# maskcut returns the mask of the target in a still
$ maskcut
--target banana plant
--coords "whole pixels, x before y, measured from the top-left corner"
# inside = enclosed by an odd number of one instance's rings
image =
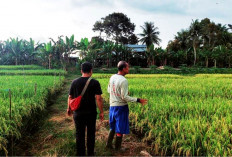
[[[58,63],[60,65],[62,65],[63,69],[66,70],[67,70],[66,66],[66,62],[68,59],[67,60],[68,53],[69,49],[68,51],[69,46],[66,45],[66,41],[68,44],[70,39],[67,36],[65,41],[63,40],[63,36],[58,36],[58,40],[56,42],[54,39],[50,38],[51,42],[52,40],[53,46],[52,46],[53,48],[52,53],[54,61]]]
[[[122,60],[127,61],[129,63],[132,56],[131,51],[132,53],[132,49],[123,45],[122,45],[121,49],[122,53]]]
[[[69,39],[66,35],[66,43],[65,43],[66,45],[66,49],[69,54],[70,54],[72,49],[75,48],[74,39],[74,35],[72,35]]]
[[[78,48],[81,50],[80,57],[82,60],[85,56],[86,57],[89,45],[89,43],[88,38],[82,38],[79,44],[78,43]]]
[[[227,55],[228,63],[228,67],[231,68],[231,64],[232,52],[232,44],[231,43],[227,43],[226,47],[227,49]]]
[[[217,61],[223,57],[225,52],[226,52],[226,47],[224,45],[220,45],[218,46],[213,49],[212,58],[214,62],[214,66],[216,69],[217,65]]]
[[[51,41],[47,43],[44,43],[42,48],[40,48],[40,59],[44,61],[43,62],[42,64],[45,66],[46,66],[48,62],[48,65],[49,69],[53,68],[52,67],[51,65],[53,54],[52,55],[53,51],[53,50],[52,46]]]
[[[13,58],[15,61],[15,65],[18,65],[19,61],[20,63],[21,56],[22,56],[25,49],[24,44],[22,38],[20,41],[17,37],[16,39],[14,38],[10,38],[10,42],[9,40],[5,43],[10,45],[7,45],[10,54],[11,53],[13,57]]]
[[[24,60],[30,64],[32,64],[35,59],[35,58],[39,53],[39,49],[43,47],[43,44],[40,44],[39,42],[35,44],[35,42],[31,37],[29,43],[27,40],[26,43],[26,55],[24,59]]]
[[[107,61],[107,65],[108,69],[110,67],[112,67],[112,63],[113,53],[112,53],[114,49],[115,46],[113,42],[108,41],[104,43],[102,49],[103,54],[105,57]]]
[[[152,57],[153,56],[154,59],[156,56],[159,56],[161,59],[163,67],[164,66],[168,65],[167,64],[167,61],[168,55],[167,51],[163,49],[161,47],[155,48],[155,52],[154,50]],[[153,64],[154,65],[155,65],[154,61]]]
[[[91,40],[91,42],[89,44],[87,53],[87,57],[92,63],[94,67],[97,63],[97,59],[100,57],[100,53],[102,49],[103,44],[95,40]]]
[[[211,58],[212,54],[212,53],[208,48],[204,47],[200,52],[199,50],[199,55],[203,57],[205,60],[205,65],[207,69],[208,67],[209,59]]]

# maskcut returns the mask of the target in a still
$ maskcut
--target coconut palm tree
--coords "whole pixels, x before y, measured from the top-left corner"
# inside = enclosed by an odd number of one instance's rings
[[[145,25],[140,27],[143,29],[143,33],[142,33],[138,35],[142,37],[139,41],[143,43],[144,44],[145,42],[148,48],[151,44],[157,44],[158,46],[161,41],[162,40],[158,37],[160,33],[158,30],[157,32],[158,28],[159,27],[155,27],[153,22],[146,22],[143,24]]]
[[[161,39],[157,36],[161,33],[158,31],[157,32],[158,28],[159,27],[155,27],[153,22],[146,22],[143,24],[145,25],[140,27],[143,29],[143,33],[142,33],[138,35],[142,37],[139,41],[146,44],[147,48],[146,56],[148,57],[147,60],[149,67],[151,63],[151,58],[152,56],[150,50],[151,50],[150,48],[151,46],[157,44],[158,46],[161,41]],[[154,50],[154,47],[153,48]]]
[[[197,54],[196,50],[197,52],[197,47],[199,44],[199,40],[201,27],[199,21],[197,20],[193,21],[192,22],[189,29],[190,33],[190,40],[192,41],[192,45],[194,52],[194,66],[196,63]]]

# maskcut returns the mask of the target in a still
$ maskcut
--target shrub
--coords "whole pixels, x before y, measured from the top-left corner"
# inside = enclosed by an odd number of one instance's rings
[[[133,69],[134,67],[135,73],[140,73],[141,70],[139,69],[142,67],[138,66],[134,66]]]

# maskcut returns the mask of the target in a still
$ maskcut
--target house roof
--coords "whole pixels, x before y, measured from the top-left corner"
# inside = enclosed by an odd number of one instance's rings
[[[131,48],[133,52],[142,52],[146,51],[146,45],[136,45],[128,44],[124,46],[127,46],[125,47]]]
[[[69,55],[69,58],[83,58],[79,55],[81,54],[81,50],[76,50],[72,51]]]

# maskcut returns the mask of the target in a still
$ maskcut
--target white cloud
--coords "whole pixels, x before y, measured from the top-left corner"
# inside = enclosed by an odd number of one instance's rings
[[[145,21],[152,21],[159,29],[160,33],[160,37],[162,40],[161,46],[165,48],[169,40],[173,40],[175,34],[182,29],[188,28],[193,18],[201,20],[206,17],[217,23],[227,24],[231,22],[232,13],[230,10],[230,6],[232,6],[232,1],[228,0],[164,0],[142,0],[92,0],[24,0],[8,0],[1,2],[0,9],[1,20],[0,25],[0,40],[5,40],[11,37],[18,37],[28,39],[31,37],[37,41],[43,42],[48,41],[50,37],[56,39],[60,35],[69,36],[74,34],[76,40],[86,37],[90,38],[98,34],[96,31],[95,34],[92,30],[94,23],[109,14],[115,12],[122,12],[127,15],[136,26],[135,34],[141,33],[141,29],[140,26],[144,24]]]

